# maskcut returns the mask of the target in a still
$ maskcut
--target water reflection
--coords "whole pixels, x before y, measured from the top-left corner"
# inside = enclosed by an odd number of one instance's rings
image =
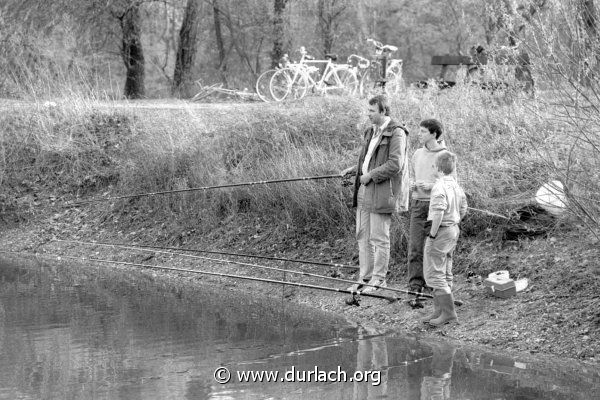
[[[455,347],[443,342],[422,339],[417,336],[393,337],[359,327],[351,327],[337,317],[278,301],[267,301],[195,285],[187,287],[178,283],[158,280],[147,274],[112,272],[108,269],[62,267],[32,266],[21,268],[0,263],[0,399],[386,399],[581,399],[600,398],[599,369],[581,365],[566,367],[558,363],[535,363],[516,360],[494,352]],[[299,377],[295,382],[242,382],[237,377],[238,372],[269,371]],[[307,382],[307,376],[317,377],[320,371],[367,378],[360,382],[340,379]],[[227,367],[232,373],[232,381],[222,386],[214,380],[213,373],[217,366]]]
[[[422,377],[421,394],[421,399],[434,400],[447,400],[451,398],[450,393],[450,388],[453,364],[456,348],[447,344],[441,343],[435,343],[431,345],[432,353],[430,371]]]
[[[316,318],[310,309],[262,302],[249,296],[223,295],[207,289],[200,292],[157,281],[147,275],[123,276],[123,271],[113,276],[104,272],[58,270],[49,274],[46,266],[20,268],[0,263],[0,308],[2,312],[0,330],[0,398],[85,399],[89,398],[126,399],[210,399],[214,382],[212,375],[215,367],[224,363],[242,361],[311,346],[315,341],[323,341],[337,338],[343,320],[319,312]]]
[[[354,382],[353,399],[372,399],[386,397],[388,393],[387,387],[388,383],[388,353],[386,340],[384,336],[373,336],[369,338],[369,334],[373,335],[374,332],[365,331],[361,331],[358,338],[357,361],[355,371],[376,371],[377,374],[374,379],[368,381]]]

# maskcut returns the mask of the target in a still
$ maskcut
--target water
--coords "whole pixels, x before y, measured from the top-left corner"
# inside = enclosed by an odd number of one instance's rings
[[[145,274],[112,273],[106,269],[35,265],[20,266],[4,262],[0,264],[0,399],[359,399],[583,399],[600,398],[600,369],[581,365],[564,366],[562,362],[528,362],[503,356],[497,352],[455,347],[444,343],[412,337],[381,336],[360,327],[350,326],[338,317],[278,301],[266,301],[225,291],[180,285],[179,281],[163,282]],[[238,373],[278,372],[277,380],[293,378],[295,382],[240,383]],[[216,383],[214,370],[220,367],[228,369],[233,379],[227,384]],[[366,377],[366,382],[325,382],[326,375],[335,380],[353,377]],[[225,370],[218,377],[227,377]]]

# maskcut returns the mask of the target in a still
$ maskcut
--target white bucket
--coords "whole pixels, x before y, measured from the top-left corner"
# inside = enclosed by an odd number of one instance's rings
[[[528,285],[528,280],[527,278],[523,278],[515,281],[515,287],[517,292],[520,292],[526,289]]]

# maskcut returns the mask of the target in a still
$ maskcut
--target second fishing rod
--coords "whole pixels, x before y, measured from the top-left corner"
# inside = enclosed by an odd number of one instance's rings
[[[310,277],[348,284],[357,284],[355,280],[344,279],[301,271],[286,269],[236,261],[186,254],[160,250],[132,245],[126,245],[103,243],[78,241],[60,240],[54,240],[58,242],[68,242],[89,245],[93,245],[148,252],[191,258],[220,263],[232,264],[260,269],[269,270],[285,273]],[[375,285],[364,283],[363,287],[372,287],[376,289],[386,290],[393,292],[429,298],[433,297],[432,295],[414,292],[412,291]]]

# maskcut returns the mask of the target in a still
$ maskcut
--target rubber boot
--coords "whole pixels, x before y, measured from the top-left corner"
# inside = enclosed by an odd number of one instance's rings
[[[441,315],[435,319],[431,319],[428,323],[434,326],[440,326],[447,323],[457,320],[457,315],[455,311],[453,295],[451,294],[440,294],[435,297],[438,301],[439,306],[441,310]]]
[[[432,312],[428,315],[427,316],[420,319],[423,323],[427,323],[432,319],[438,318],[441,314],[441,309],[439,305],[438,298],[437,296],[434,296],[433,301],[434,308]]]

